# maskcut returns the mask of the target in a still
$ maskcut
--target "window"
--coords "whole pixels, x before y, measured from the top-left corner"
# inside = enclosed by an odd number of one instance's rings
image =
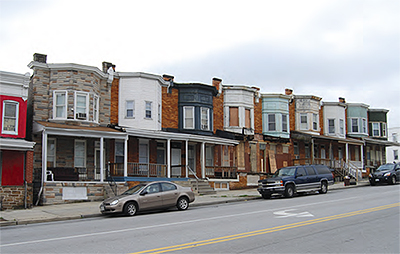
[[[318,130],[318,114],[313,114],[313,130]]]
[[[380,136],[380,124],[378,123],[372,123],[372,135],[375,136]]]
[[[207,108],[201,108],[201,129],[204,130],[208,130],[210,129],[209,122],[209,109]]]
[[[53,118],[56,119],[66,119],[67,117],[67,92],[65,91],[54,91],[53,98],[54,102],[53,103]]]
[[[87,120],[87,116],[88,108],[87,109],[88,101],[88,94],[86,93],[75,92],[75,119],[83,120]]]
[[[310,158],[310,148],[309,144],[305,144],[305,158]]]
[[[351,129],[353,133],[358,133],[359,131],[358,123],[358,119],[356,118],[352,118],[351,121]]]
[[[3,120],[2,133],[7,134],[18,134],[18,121],[19,103],[14,101],[3,101]]]
[[[299,150],[298,143],[296,142],[294,142],[294,153],[295,155],[299,155]]]
[[[47,167],[55,167],[56,165],[56,139],[52,138],[48,138],[47,143]]]
[[[135,113],[135,104],[133,100],[129,100],[131,101],[126,101],[126,118],[133,118]]]
[[[238,111],[238,107],[230,107],[229,110],[229,126],[239,126],[239,120]]]
[[[214,165],[214,146],[206,146],[206,166],[209,167],[213,167]]]
[[[115,163],[124,163],[124,148],[125,146],[123,141],[116,141],[115,144]]]
[[[339,120],[340,128],[340,134],[343,135],[344,135],[344,120],[342,119]]]
[[[162,123],[161,122],[161,106],[162,105],[158,104],[158,122]]]
[[[398,160],[399,158],[398,154],[398,150],[393,150],[394,160]]]
[[[184,116],[183,123],[185,129],[194,129],[194,107],[185,107],[183,108],[184,112]]]
[[[306,113],[302,113],[301,115],[300,113],[300,128],[301,130],[305,130],[309,128],[308,127],[307,114]]]
[[[308,175],[316,175],[314,168],[311,166],[305,166],[305,168],[307,172]]]
[[[392,140],[393,142],[397,142],[398,141],[397,134],[398,133],[392,133]]]
[[[77,167],[82,168],[86,167],[86,141],[84,140],[75,140],[75,144],[74,159],[74,166]]]
[[[249,109],[245,109],[245,128],[246,128],[250,129],[251,127],[251,110]]]
[[[386,123],[382,123],[382,137],[386,137],[387,136],[386,133]]]
[[[96,95],[94,95],[93,100],[93,121],[95,122],[99,122],[99,97]]]
[[[287,117],[288,119],[287,114],[282,114],[282,132],[288,132],[288,128]]]
[[[334,134],[335,132],[335,119],[328,119],[328,131],[330,134]]]
[[[367,126],[366,119],[362,119],[362,131],[363,133],[367,133]]]
[[[145,118],[147,119],[151,119],[152,117],[152,102],[146,101],[145,104]]]
[[[275,114],[268,114],[268,131],[276,131],[276,123]]]

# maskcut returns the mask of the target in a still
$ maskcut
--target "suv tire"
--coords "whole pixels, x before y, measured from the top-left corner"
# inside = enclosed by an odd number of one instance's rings
[[[320,194],[326,194],[328,190],[328,186],[326,182],[325,181],[321,183],[321,187],[319,191]]]
[[[285,197],[290,198],[292,198],[294,194],[294,186],[291,184],[290,184],[286,186],[285,189],[285,194],[284,192]]]

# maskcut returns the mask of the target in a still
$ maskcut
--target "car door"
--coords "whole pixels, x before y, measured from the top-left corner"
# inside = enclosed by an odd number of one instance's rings
[[[400,164],[395,164],[394,168],[396,176],[396,180],[399,181],[400,181]]]
[[[319,185],[318,176],[316,172],[312,166],[305,166],[305,169],[307,173],[307,189],[315,189],[319,188]]]
[[[176,185],[167,182],[163,182],[164,183],[161,183],[162,194],[161,192],[162,202],[164,207],[171,207],[176,205],[179,194],[179,192]]]
[[[302,167],[297,167],[295,177],[296,188],[299,192],[300,191],[307,188],[307,175],[305,169]]]
[[[145,187],[141,192],[138,199],[139,209],[153,209],[160,208],[162,207],[161,188],[159,183],[154,183]]]

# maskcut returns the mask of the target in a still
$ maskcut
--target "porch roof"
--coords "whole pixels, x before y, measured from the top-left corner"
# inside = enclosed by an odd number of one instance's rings
[[[1,138],[0,141],[0,149],[3,150],[13,150],[24,151],[33,150],[34,146],[35,146],[35,142],[32,142],[21,139],[9,138]]]
[[[117,139],[127,139],[128,135],[125,133],[111,128],[100,126],[95,127],[77,126],[51,122],[38,121],[34,122],[33,133],[38,133],[44,131],[49,135],[70,136],[82,137],[99,138],[104,137],[102,138]]]
[[[295,139],[302,138],[307,140],[311,140],[312,138],[317,139],[321,139],[333,141],[336,141],[340,143],[345,143],[357,145],[361,145],[365,143],[363,140],[360,140],[348,138],[344,138],[334,137],[322,135],[312,134],[299,131],[291,131],[291,137]]]
[[[211,136],[206,136],[191,134],[171,132],[153,130],[149,130],[130,128],[126,128],[126,133],[131,136],[137,136],[145,138],[154,138],[158,139],[187,141],[198,142],[202,142],[214,144],[227,145],[238,145],[240,142],[236,140],[228,139],[219,137]]]
[[[384,140],[380,140],[369,138],[363,138],[363,139],[366,143],[373,144],[388,146],[400,146],[400,143]]]

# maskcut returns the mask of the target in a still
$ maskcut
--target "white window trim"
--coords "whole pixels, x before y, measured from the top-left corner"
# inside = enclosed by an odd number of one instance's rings
[[[299,116],[300,130],[307,130],[309,129],[308,122],[309,118],[308,120],[308,114],[306,113],[300,113]],[[303,116],[307,117],[306,118],[306,122],[304,123],[301,122],[302,115]],[[305,124],[305,127],[301,126]]]
[[[134,119],[135,117],[135,100],[126,100],[125,103],[125,118],[130,119]],[[131,102],[133,103],[133,107],[130,109],[132,109],[133,113],[132,111],[132,116],[128,116],[128,111],[130,108],[128,108],[128,103]]]
[[[124,141],[116,140],[115,143],[115,149],[114,160],[116,163],[117,156],[123,157],[124,161],[125,159],[125,145]],[[123,150],[124,148],[123,155],[118,155],[117,152],[117,148],[116,150],[117,144],[117,143],[120,144],[122,144]]]
[[[2,121],[2,134],[5,134],[18,135],[18,131],[19,113],[19,102],[11,100],[4,100],[3,103]],[[4,130],[5,110],[5,105],[8,104],[13,104],[16,106],[15,117],[15,131],[10,131]]]
[[[336,132],[336,120],[337,119],[332,118],[328,119],[328,133],[331,134],[335,134]],[[331,132],[330,120],[331,121],[333,121],[333,131]]]
[[[343,119],[339,119],[339,123],[340,127],[339,125],[340,130],[340,134],[343,135],[344,135],[344,128],[345,130],[344,124],[344,120]]]
[[[183,109],[183,128],[186,129],[194,129],[195,127],[195,116],[194,107],[192,106],[184,106]],[[192,111],[193,126],[186,126],[186,111],[188,110]]]
[[[93,121],[98,123],[99,121],[99,96],[95,95],[93,97]]]
[[[75,120],[86,121],[88,120],[89,104],[89,93],[85,92],[75,91],[74,96],[74,118]],[[85,109],[86,119],[78,119],[77,116],[77,97],[80,96],[85,96],[86,98],[86,104]]]
[[[378,122],[373,122],[372,125],[372,136],[376,137],[380,137],[381,136],[380,123]],[[375,136],[375,131],[378,131],[378,134],[376,135]],[[377,128],[375,128],[375,125],[377,125]]]
[[[312,130],[317,131],[319,130],[319,115],[315,113],[313,113],[312,116]],[[314,129],[314,122],[316,126]]]
[[[360,119],[358,118],[350,118],[350,133],[361,133],[360,130]],[[353,129],[353,120],[357,120],[357,132],[354,132]]]
[[[158,122],[161,123],[161,110],[162,112],[161,108],[161,104],[159,102],[158,107]]]
[[[56,90],[54,91],[53,92],[53,119],[67,119],[67,115],[68,101],[68,95],[67,91],[63,90]],[[57,117],[57,107],[56,109],[57,103],[57,94],[64,94],[65,96],[64,112],[64,117]]]
[[[282,121],[282,132],[287,133],[289,132],[289,125],[288,121],[289,119],[288,114],[283,114],[281,115]],[[286,130],[284,130],[284,124],[286,124]],[[284,118],[286,118],[286,122],[283,121]]]
[[[387,125],[384,121],[382,124],[382,137],[387,137]]]
[[[144,119],[147,119],[148,120],[153,118],[153,102],[151,101],[145,101],[145,110]],[[152,116],[148,117],[147,116],[147,109],[148,111],[147,106],[149,102],[150,106],[150,115]]]
[[[87,161],[86,151],[87,147],[86,146],[86,140],[75,139],[77,140],[75,140],[74,149],[74,167],[83,168],[81,167],[86,167],[86,159]],[[78,143],[83,143],[84,145],[84,155],[82,156],[77,156],[76,149],[77,142]],[[84,159],[83,163],[85,164],[83,166],[79,165],[76,165],[76,158],[80,158],[83,157]]]
[[[368,134],[367,119],[363,118],[361,118],[361,123],[362,133],[367,134]]]
[[[271,113],[269,114],[267,114],[267,130],[271,132],[273,131],[274,132],[278,131],[277,128],[277,114]],[[276,120],[272,123],[274,123],[274,130],[271,130],[269,124],[270,126],[269,116],[273,116],[272,115],[274,116],[274,120]]]
[[[56,142],[57,142],[56,138],[48,138],[47,140],[49,144],[49,141],[54,141],[54,147],[55,145],[54,154],[50,156],[53,156],[54,158],[53,163],[53,167],[56,167],[56,146],[57,148]],[[48,153],[47,155],[47,162],[49,162],[48,159],[50,157]],[[47,154],[49,151],[48,146],[47,148]]]
[[[201,107],[201,129],[204,130],[210,130],[210,110],[209,108]],[[207,111],[207,115],[205,120],[207,120],[207,122],[206,127],[208,128],[203,128],[203,110],[206,110]]]

